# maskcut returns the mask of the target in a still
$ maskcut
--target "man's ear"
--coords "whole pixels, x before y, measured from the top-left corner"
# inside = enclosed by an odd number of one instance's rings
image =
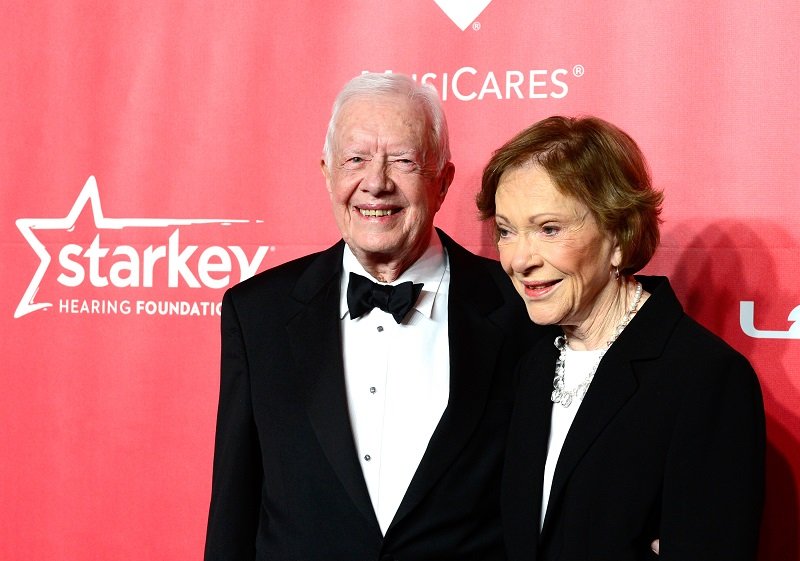
[[[455,165],[451,162],[447,162],[444,167],[440,175],[439,183],[438,202],[439,207],[443,203],[454,177],[455,171]]]
[[[320,161],[320,168],[323,175],[325,179],[326,188],[330,196],[332,190],[331,183],[331,174],[330,170],[327,165],[323,157]]]

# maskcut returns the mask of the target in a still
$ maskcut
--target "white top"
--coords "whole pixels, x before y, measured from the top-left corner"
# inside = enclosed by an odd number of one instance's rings
[[[350,271],[374,280],[359,263],[348,247],[344,250],[340,308],[345,376],[349,412],[356,447],[369,493],[381,530],[385,534],[401,502],[448,402],[449,386],[448,297],[450,275],[449,262],[438,236],[434,233],[430,245],[422,257],[390,285],[410,281],[425,284],[414,308],[402,324],[397,324],[392,315],[377,308],[354,320],[350,320],[346,296],[347,281]]]
[[[573,422],[582,401],[576,395],[569,407],[564,407],[560,404],[554,403],[552,408],[548,452],[544,471],[540,531],[543,525],[548,504],[556,465],[569,430]],[[564,389],[572,390],[584,381],[595,366],[604,349],[585,351],[572,350],[567,345],[564,368]],[[553,368],[555,376],[555,362]]]

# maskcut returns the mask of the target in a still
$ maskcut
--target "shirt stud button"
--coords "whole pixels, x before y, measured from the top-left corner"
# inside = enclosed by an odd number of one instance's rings
[[[378,332],[383,332],[384,328],[383,326],[378,326],[377,329]]]
[[[371,460],[371,456],[368,454],[367,453],[364,457],[365,462],[366,461],[370,461]]]

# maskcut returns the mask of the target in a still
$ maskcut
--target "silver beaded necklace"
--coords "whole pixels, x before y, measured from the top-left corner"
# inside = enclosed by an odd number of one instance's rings
[[[567,338],[563,334],[556,337],[554,343],[560,352],[556,365],[553,385],[554,389],[551,395],[551,402],[557,403],[566,408],[570,406],[574,398],[583,399],[593,379],[600,362],[610,346],[614,343],[632,318],[638,307],[642,293],[642,284],[637,282],[634,296],[631,306],[618,325],[612,337],[599,355],[595,363],[582,383],[570,390],[566,390],[564,381],[565,363],[567,344]]]

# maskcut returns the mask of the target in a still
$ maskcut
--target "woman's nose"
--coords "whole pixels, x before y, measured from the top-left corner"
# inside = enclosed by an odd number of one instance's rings
[[[522,235],[518,239],[513,252],[511,264],[514,271],[518,273],[523,273],[542,264],[542,259],[537,246],[536,241],[529,236]]]

